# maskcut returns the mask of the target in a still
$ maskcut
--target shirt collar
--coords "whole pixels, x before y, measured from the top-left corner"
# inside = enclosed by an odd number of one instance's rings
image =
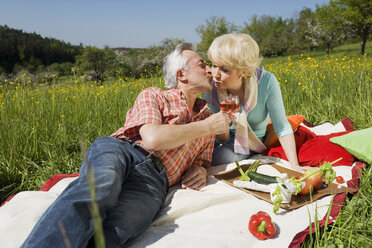
[[[204,112],[208,107],[207,101],[200,98],[196,98],[196,100],[194,104],[193,111],[198,114],[195,115],[199,115],[199,114]],[[172,89],[169,90],[169,91],[177,95],[186,103],[186,99],[184,94],[180,89],[174,88]]]

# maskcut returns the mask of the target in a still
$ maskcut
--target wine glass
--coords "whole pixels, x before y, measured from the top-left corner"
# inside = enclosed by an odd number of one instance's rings
[[[231,113],[234,115],[235,118],[235,113],[239,110],[239,98],[238,96],[230,95],[222,95],[220,99],[220,108],[222,112],[227,113]],[[234,117],[234,119],[232,124],[229,128],[234,129],[236,125],[236,121]]]

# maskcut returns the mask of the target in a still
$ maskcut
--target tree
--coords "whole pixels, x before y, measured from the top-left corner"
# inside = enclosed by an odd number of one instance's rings
[[[295,19],[294,24],[294,33],[292,43],[292,50],[297,51],[295,52],[300,52],[304,49],[309,49],[307,50],[312,51],[313,47],[311,42],[306,36],[306,35],[308,28],[308,23],[313,23],[314,14],[310,8],[304,8],[304,9],[300,11],[297,18]]]
[[[82,46],[73,46],[70,44],[51,38],[44,38],[34,32],[35,33],[26,33],[21,30],[12,29],[7,26],[0,26],[0,66],[8,73],[17,72],[18,70],[22,70],[26,68],[34,72],[39,65],[47,66],[53,63],[75,62],[75,56],[81,54]]]
[[[339,18],[343,23],[349,30],[353,36],[358,36],[361,38],[361,42],[360,53],[363,55],[365,52],[365,47],[367,40],[371,33],[372,27],[372,0],[331,0],[330,5],[334,6],[340,9],[340,13]]]
[[[196,29],[197,33],[200,35],[201,41],[198,45],[198,49],[202,51],[207,51],[209,47],[215,38],[224,34],[230,33],[234,32],[238,30],[237,26],[227,21],[225,17],[219,17],[213,16],[206,20],[206,24],[204,25],[199,25]]]
[[[293,32],[294,24],[293,20],[289,19],[284,19],[280,17],[273,17],[264,15],[260,17],[258,17],[255,15],[251,17],[250,23],[245,22],[244,26],[241,30],[242,33],[246,33],[252,36],[252,38],[256,40],[260,48],[261,53],[266,56],[279,56],[287,53],[292,41]]]
[[[116,56],[113,50],[107,47],[103,49],[99,49],[95,47],[87,46],[89,47],[84,48],[83,54],[77,58],[77,62],[83,71],[93,71],[93,77],[96,82],[102,84],[105,78],[105,75],[112,70],[116,59]]]
[[[155,76],[159,75],[162,64],[164,57],[180,43],[186,41],[179,39],[166,38],[160,42],[160,45],[152,46],[146,49],[129,49],[128,54],[124,56],[117,56],[118,65],[117,66],[121,73],[128,76],[129,75],[133,76],[136,78],[143,76]]]
[[[343,41],[347,37],[347,33],[343,26],[343,25],[339,18],[336,17],[340,15],[339,9],[331,5],[318,6],[318,4],[315,12],[314,19],[308,21],[308,29],[306,33],[306,37],[311,40],[313,45],[325,47],[327,56],[329,55],[330,51],[336,43]]]
[[[267,16],[261,16],[260,19],[257,15],[253,15],[250,19],[250,23],[245,22],[243,27],[241,31],[242,33],[246,33],[252,36],[252,37],[259,45],[262,44],[263,40],[264,40],[267,33],[267,19],[271,17]]]

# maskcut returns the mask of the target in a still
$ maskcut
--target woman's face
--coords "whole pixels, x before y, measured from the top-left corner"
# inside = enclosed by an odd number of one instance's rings
[[[219,64],[215,63],[212,62],[212,72],[213,80],[215,84],[216,87],[219,88],[230,90],[239,90],[242,84],[242,82],[240,79],[240,73],[235,69],[231,69]]]

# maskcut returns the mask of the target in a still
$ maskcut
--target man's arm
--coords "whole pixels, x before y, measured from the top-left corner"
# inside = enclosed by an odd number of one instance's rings
[[[229,129],[228,125],[230,121],[229,116],[221,112],[219,112],[210,116],[202,121],[194,122],[182,125],[162,124],[146,124],[141,127],[139,131],[143,141],[141,145],[145,148],[152,151],[167,150],[175,148],[180,146],[194,139],[209,135],[216,135],[228,133]]]
[[[229,130],[228,132],[223,134],[217,135],[216,134],[216,139],[220,142],[222,143],[228,141],[230,139],[230,135]]]

